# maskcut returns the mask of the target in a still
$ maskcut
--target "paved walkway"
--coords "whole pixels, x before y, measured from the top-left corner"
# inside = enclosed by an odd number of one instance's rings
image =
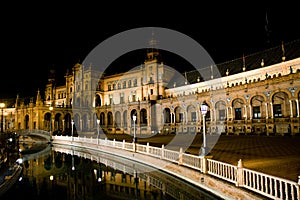
[[[231,164],[236,165],[239,159],[242,159],[244,167],[268,174],[298,182],[298,176],[300,176],[300,136],[229,136],[221,135],[217,142],[211,150],[211,154],[213,159]],[[152,146],[156,146],[161,147],[162,144],[166,145],[174,139],[175,135],[158,135],[150,137],[137,137],[139,143],[144,144],[148,142]],[[202,135],[197,135],[190,146],[184,152],[198,155],[202,144]],[[126,135],[107,135],[108,140],[109,139],[132,141],[132,136]],[[177,136],[175,138],[184,141],[185,135]],[[106,137],[103,134],[101,138]],[[176,146],[172,146],[175,150]]]

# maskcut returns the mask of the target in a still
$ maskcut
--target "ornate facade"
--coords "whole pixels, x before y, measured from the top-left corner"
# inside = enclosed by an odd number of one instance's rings
[[[163,134],[178,133],[200,133],[202,129],[202,115],[199,106],[205,101],[210,108],[206,116],[206,127],[209,134],[242,134],[295,135],[300,133],[300,113],[299,109],[300,91],[300,40],[285,45],[285,49],[281,46],[231,61],[219,64],[213,67],[219,70],[219,76],[215,76],[211,71],[211,77],[205,82],[197,70],[176,76],[177,71],[167,66],[158,59],[159,51],[153,51],[147,52],[147,58],[142,65],[129,71],[110,75],[98,71],[92,66],[85,66],[81,64],[76,64],[71,71],[65,74],[65,85],[57,85],[52,72],[50,75],[42,98],[40,91],[27,105],[17,97],[12,113],[13,113],[13,125],[6,128],[21,129],[39,129],[48,130],[52,127],[53,134],[70,134],[74,120],[74,128],[78,134],[95,134],[99,131],[107,133],[119,133],[132,134],[134,126],[137,134],[144,134],[159,133]],[[136,121],[133,121],[133,115],[137,116]],[[212,70],[209,66],[206,70]],[[53,110],[48,109],[53,106]]]

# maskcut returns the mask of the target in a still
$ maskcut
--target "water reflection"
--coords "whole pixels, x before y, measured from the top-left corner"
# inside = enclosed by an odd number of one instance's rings
[[[69,199],[73,200],[78,199],[85,199],[89,200],[100,199],[149,199],[153,200],[168,199],[219,199],[212,195],[201,190],[181,180],[160,171],[147,166],[118,157],[95,151],[80,148],[57,145],[49,146],[42,151],[31,156],[24,156],[22,181],[18,182],[11,190],[1,197],[1,199],[27,198],[34,199]]]

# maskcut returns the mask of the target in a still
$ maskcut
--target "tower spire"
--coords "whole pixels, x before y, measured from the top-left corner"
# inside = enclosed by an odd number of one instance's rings
[[[157,61],[159,54],[158,49],[157,51],[157,46],[158,42],[155,38],[154,36],[154,32],[152,32],[151,36],[151,40],[150,38],[148,45],[149,43],[149,48],[147,54],[147,61],[152,61],[156,60]]]

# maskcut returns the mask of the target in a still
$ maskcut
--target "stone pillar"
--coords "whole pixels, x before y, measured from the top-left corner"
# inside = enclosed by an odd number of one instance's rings
[[[248,117],[247,111],[247,107],[248,106],[244,105],[245,118],[245,122],[246,122]]]
[[[125,149],[125,140],[123,138],[122,145],[122,149]]]
[[[182,146],[179,151],[179,154],[178,165],[182,165],[183,159],[183,153]]]
[[[300,180],[300,176],[298,176],[298,191],[300,191]],[[300,199],[300,192],[298,194],[298,199]]]
[[[266,119],[268,119],[268,103],[265,103],[266,111]]]
[[[293,115],[293,111],[292,100],[289,100],[290,106],[290,116],[292,119]]]
[[[208,163],[207,159],[212,159],[213,156],[211,155],[208,155],[204,156],[200,156],[201,168],[201,172],[205,174],[207,174],[208,168]]]
[[[164,159],[164,145],[162,145],[161,150],[161,159]]]
[[[273,115],[273,104],[274,103],[270,102],[270,105],[271,115],[272,120],[274,116]]]
[[[149,142],[147,142],[146,151],[147,154],[149,154]]]
[[[250,117],[249,115],[251,121],[252,119],[252,108],[250,104],[249,107],[249,113]]]
[[[226,117],[228,120],[229,116],[229,107],[226,107]]]
[[[63,118],[62,122],[62,126],[63,126],[62,130],[65,131],[65,120]]]
[[[300,117],[299,112],[299,103],[298,99],[294,100],[296,101],[297,113],[297,117]]]
[[[215,119],[217,119],[216,114],[216,109],[213,109],[214,113],[214,121],[218,121]]]
[[[239,187],[243,186],[244,177],[243,176],[243,166],[241,158],[238,162],[237,169],[237,179],[236,186]]]

